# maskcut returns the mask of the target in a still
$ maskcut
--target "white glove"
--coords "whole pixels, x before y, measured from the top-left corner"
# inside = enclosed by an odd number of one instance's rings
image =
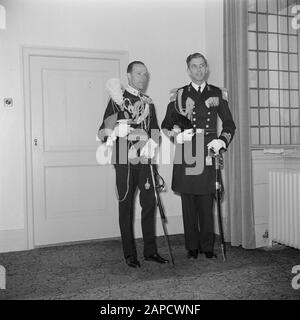
[[[226,145],[224,141],[220,139],[215,139],[211,141],[211,142],[207,144],[208,149],[213,149],[213,151],[217,154],[219,154],[220,149],[224,148],[226,151]]]
[[[121,122],[115,127],[113,132],[115,136],[121,137],[122,138],[127,136],[133,129],[132,127],[125,122]]]
[[[155,151],[158,145],[154,140],[150,138],[146,143],[141,150],[140,156],[143,157],[147,157],[145,158],[152,159],[155,155]]]
[[[187,129],[177,135],[176,138],[177,143],[181,144],[185,142],[186,141],[191,141],[194,134],[193,129]]]
[[[181,131],[180,127],[176,125],[174,125],[172,129],[173,132],[176,133],[180,133]]]

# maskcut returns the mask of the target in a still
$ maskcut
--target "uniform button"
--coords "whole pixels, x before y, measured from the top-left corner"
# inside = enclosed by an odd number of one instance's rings
[[[197,118],[193,118],[193,121],[197,120],[195,119]]]
[[[208,123],[210,120],[210,118],[207,118]]]
[[[193,114],[195,114],[195,111],[193,111]]]
[[[209,125],[206,125],[206,128],[209,128]]]
[[[212,114],[210,113],[212,112],[208,112],[208,115]]]
[[[193,127],[195,128],[196,126],[194,123]]]

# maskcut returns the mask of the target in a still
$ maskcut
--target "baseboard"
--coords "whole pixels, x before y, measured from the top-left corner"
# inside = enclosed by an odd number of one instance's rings
[[[25,229],[18,229],[14,230],[0,230],[0,253],[7,252],[28,250],[28,247],[27,234]]]
[[[21,251],[28,250],[27,234],[25,229],[18,229],[16,230],[8,230],[0,231],[0,253],[17,251]],[[172,216],[167,218],[168,220],[166,225],[167,229],[169,235],[176,234],[183,234],[183,225],[182,216]],[[135,237],[138,238],[142,237],[141,226],[141,219],[136,217],[135,224]],[[158,213],[156,224],[156,235],[160,236],[164,234],[160,217]]]

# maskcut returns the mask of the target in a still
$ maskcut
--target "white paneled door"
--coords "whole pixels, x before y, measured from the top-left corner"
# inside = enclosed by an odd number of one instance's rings
[[[33,241],[35,246],[83,240],[105,238],[119,236],[117,202],[115,192],[115,176],[114,169],[109,166],[98,166],[96,160],[96,150],[99,144],[95,139],[108,99],[105,89],[105,83],[109,78],[121,76],[120,60],[116,58],[93,58],[68,55],[32,55],[29,62],[32,150],[33,225]]]

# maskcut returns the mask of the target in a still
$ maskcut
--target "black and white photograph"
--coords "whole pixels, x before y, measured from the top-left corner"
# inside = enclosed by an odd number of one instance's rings
[[[0,0],[0,300],[0,304],[13,300],[93,300],[95,312],[89,319],[179,316],[199,317],[221,307],[221,301],[300,300],[300,0]]]

